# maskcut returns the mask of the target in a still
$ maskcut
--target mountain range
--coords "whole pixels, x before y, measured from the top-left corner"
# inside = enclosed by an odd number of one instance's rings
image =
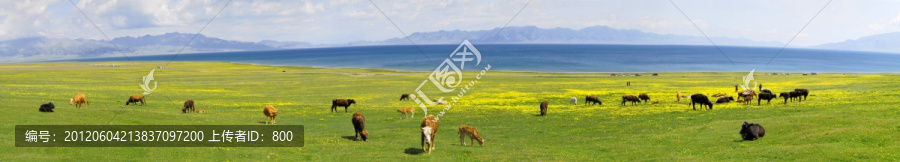
[[[710,41],[703,37],[652,33],[628,29],[616,29],[606,26],[597,26],[589,27],[578,30],[566,28],[540,28],[533,26],[523,26],[519,27],[496,28],[489,30],[467,31],[456,30],[452,31],[422,32],[413,33],[408,37],[414,42],[418,44],[455,44],[460,42],[460,40],[468,40],[473,43],[503,44],[508,43],[551,44],[564,43],[589,44],[639,44],[662,45],[710,45]],[[740,38],[711,37],[711,38],[717,45],[740,46],[778,46],[784,44],[779,42],[763,42]],[[407,44],[410,42],[405,38],[395,38],[377,42],[383,44]]]
[[[470,31],[456,30],[451,31],[419,32],[410,34],[409,38],[395,38],[379,41],[360,41],[343,44],[315,44],[304,42],[283,42],[268,40],[253,42],[227,40],[196,34],[174,32],[157,35],[146,35],[138,37],[129,36],[114,38],[111,42],[104,40],[31,37],[0,41],[0,62],[20,62],[65,59],[118,56],[126,55],[130,56],[162,54],[210,52],[235,51],[250,51],[321,47],[377,45],[409,45],[411,40],[417,44],[456,44],[463,40],[468,40],[473,43],[494,44],[635,44],[658,45],[711,45],[705,37],[652,33],[629,29],[617,29],[606,26],[594,26],[577,30],[566,28],[541,28],[533,26],[515,26],[512,27]],[[818,45],[812,48],[873,51],[900,53],[900,33],[889,33],[865,37],[855,40]],[[766,42],[740,38],[710,37],[717,45],[730,46],[748,46],[781,47],[784,43],[772,41]],[[189,42],[188,46],[183,46]]]
[[[894,32],[892,33],[880,34],[862,37],[854,40],[853,39],[844,41],[842,42],[830,43],[814,46],[812,48],[816,48],[842,50],[867,51],[879,52],[894,53],[900,53],[900,32]]]

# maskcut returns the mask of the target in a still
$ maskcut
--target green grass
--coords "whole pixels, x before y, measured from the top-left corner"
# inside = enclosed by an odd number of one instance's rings
[[[430,154],[417,154],[421,148],[418,135],[422,112],[419,108],[414,119],[401,119],[397,108],[415,105],[410,101],[397,101],[401,93],[411,93],[429,73],[371,69],[327,69],[206,62],[173,62],[169,66],[176,69],[157,69],[155,73],[158,89],[146,97],[148,106],[124,106],[129,95],[141,93],[141,77],[162,62],[117,62],[121,67],[95,67],[90,65],[107,63],[62,63],[12,64],[0,64],[0,107],[4,112],[0,121],[0,161],[23,160],[45,161],[124,160],[156,161],[161,160],[232,161],[261,160],[300,161],[349,161],[353,160],[394,161],[424,160],[431,161],[646,161],[722,161],[848,161],[855,160],[900,161],[900,143],[896,140],[900,131],[900,110],[896,109],[900,98],[900,76],[891,74],[867,74],[863,75],[821,74],[817,76],[756,76],[756,81],[777,92],[807,87],[811,92],[808,101],[784,104],[778,99],[767,105],[716,104],[713,110],[690,110],[689,101],[675,102],[675,93],[734,94],[734,87],[745,73],[662,73],[657,77],[611,77],[605,73],[534,73],[490,71],[451,109],[441,118],[436,150]],[[264,105],[273,105],[279,110],[278,125],[306,125],[305,146],[292,148],[262,148],[216,147],[207,148],[125,147],[103,148],[82,147],[44,148],[14,148],[14,126],[36,124],[127,125],[262,125],[265,119],[261,112]],[[476,127],[486,140],[486,147],[461,147],[455,129],[460,123]],[[353,111],[365,113],[370,142],[351,141],[343,137],[354,135],[350,119]],[[739,126],[745,121],[763,124],[768,135],[756,141],[740,141]],[[619,106],[623,94],[648,93],[657,105]],[[331,98],[354,98],[359,103],[350,107],[350,113],[330,113]],[[583,103],[584,95],[596,94],[605,103],[601,106],[568,105],[568,97],[575,96]],[[198,109],[206,109],[208,114],[181,114],[180,107],[185,99],[195,99]],[[66,104],[75,93],[86,93],[91,105],[80,110]],[[56,113],[39,113],[36,108],[48,101],[57,105]],[[537,116],[539,103],[544,100],[551,102],[548,116]],[[455,95],[430,92],[430,97]],[[465,81],[474,78],[475,73],[465,73]],[[442,107],[434,106],[429,113],[436,114]],[[624,86],[626,81],[631,81],[633,86]]]

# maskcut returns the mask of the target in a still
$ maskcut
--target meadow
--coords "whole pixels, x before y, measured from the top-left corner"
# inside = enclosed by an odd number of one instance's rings
[[[276,160],[283,161],[566,161],[671,161],[795,161],[854,161],[859,160],[900,161],[900,143],[896,140],[900,131],[900,110],[896,109],[900,98],[900,75],[824,73],[814,76],[791,75],[766,76],[759,72],[753,80],[776,92],[805,88],[811,91],[808,101],[783,103],[779,98],[760,106],[735,103],[716,104],[712,110],[691,110],[689,98],[675,103],[675,93],[680,92],[686,95],[723,93],[734,95],[734,87],[746,73],[715,72],[661,73],[657,76],[612,77],[607,73],[542,73],[489,71],[441,118],[434,153],[422,153],[419,138],[419,124],[424,116],[418,108],[413,119],[402,118],[397,108],[416,105],[411,101],[398,101],[400,94],[412,92],[430,73],[374,69],[355,69],[270,66],[215,62],[173,62],[155,71],[156,91],[146,96],[147,106],[125,106],[128,96],[141,93],[142,77],[164,62],[55,62],[47,63],[0,64],[0,109],[4,110],[0,123],[0,161],[128,160],[155,161],[161,160],[220,161]],[[285,148],[217,147],[51,147],[29,148],[14,147],[14,126],[22,125],[263,125],[265,121],[262,111],[264,105],[272,105],[279,110],[278,125],[305,125],[305,146]],[[460,147],[456,127],[459,123],[476,127],[485,139],[485,147]],[[353,129],[350,119],[355,110],[365,115],[370,142],[352,141]],[[767,130],[766,136],[756,141],[742,141],[738,132],[743,121],[762,124]],[[621,95],[647,93],[660,104],[621,105]],[[351,106],[348,111],[330,112],[331,98],[353,98],[359,103]],[[78,109],[66,104],[75,93],[87,94],[90,106]],[[185,99],[195,99],[197,109],[207,110],[205,114],[183,114],[180,109]],[[603,102],[603,106],[584,106],[584,95],[597,95]],[[39,113],[38,106],[51,101],[57,106],[55,113]],[[548,116],[538,116],[540,101],[550,102]],[[429,107],[429,114],[436,114],[443,106]],[[579,105],[571,105],[568,99],[573,96],[579,99]],[[476,72],[467,72],[463,75],[471,80]],[[450,98],[454,94],[428,93]],[[113,63],[119,67],[99,67]]]

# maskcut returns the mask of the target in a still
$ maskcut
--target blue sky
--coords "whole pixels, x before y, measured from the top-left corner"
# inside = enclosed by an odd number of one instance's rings
[[[257,41],[266,40],[310,42],[320,44],[344,43],[361,40],[380,40],[403,36],[368,0],[305,1],[301,0],[275,1],[233,0],[202,33],[208,36],[241,41]],[[591,26],[602,25],[623,29],[632,29],[663,34],[702,36],[668,0],[624,0],[560,1],[534,0],[508,25],[513,26],[536,26],[544,28],[560,27],[578,29]],[[746,38],[759,41],[788,42],[829,0],[798,0],[792,1],[760,0],[672,0],[710,37]],[[153,35],[171,32],[195,33],[228,1],[214,0],[182,1],[169,0],[73,0],[99,27],[111,37]],[[437,1],[427,0],[399,1],[373,0],[376,5],[406,33],[446,30],[485,30],[503,26],[528,0],[497,1],[469,0]],[[790,45],[807,46],[859,38],[863,36],[900,31],[900,1],[865,1],[833,0]],[[4,1],[0,7],[0,40],[38,36],[57,38],[74,38],[105,39],[67,0],[33,0],[29,1]]]

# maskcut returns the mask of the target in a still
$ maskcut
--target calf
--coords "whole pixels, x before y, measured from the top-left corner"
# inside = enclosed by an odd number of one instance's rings
[[[39,109],[40,112],[54,112],[53,110],[55,107],[52,102],[48,102],[47,104],[42,104]]]
[[[403,117],[407,117],[408,118],[410,117],[414,117],[414,114],[415,110],[413,106],[409,106],[409,107],[400,108],[396,111],[400,112]],[[407,116],[407,114],[410,114],[410,116],[408,117]]]
[[[84,94],[78,93],[72,98],[70,98],[70,105],[72,105],[74,104],[76,108],[78,108],[82,107],[82,104],[87,105],[89,105],[89,103],[85,95]]]
[[[474,141],[478,141],[481,147],[485,146],[484,145],[484,139],[481,137],[476,128],[464,125],[459,125],[459,129],[458,133],[460,136],[460,141],[462,146],[466,146],[465,139],[466,136],[469,136],[471,144],[474,148]]]

